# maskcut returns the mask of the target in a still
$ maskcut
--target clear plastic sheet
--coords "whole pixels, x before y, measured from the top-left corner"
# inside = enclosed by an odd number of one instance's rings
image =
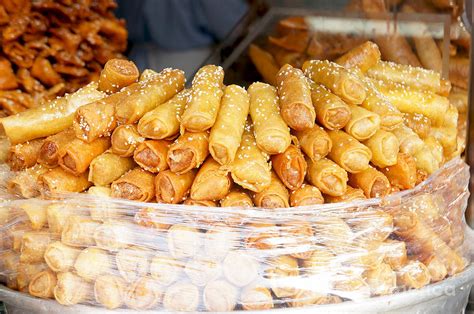
[[[0,275],[7,287],[42,298],[50,298],[63,305],[85,304],[113,309],[126,308],[137,310],[204,311],[259,310],[365,300],[369,298],[423,287],[459,273],[470,263],[467,241],[464,237],[467,226],[463,218],[468,196],[469,171],[465,163],[456,157],[414,189],[393,194],[386,198],[334,204],[278,209],[248,208],[225,208],[143,203],[96,197],[84,194],[66,194],[51,200],[21,199],[6,192],[6,186],[2,184],[2,193],[0,238],[1,242]],[[5,167],[1,180],[6,180],[10,174]]]

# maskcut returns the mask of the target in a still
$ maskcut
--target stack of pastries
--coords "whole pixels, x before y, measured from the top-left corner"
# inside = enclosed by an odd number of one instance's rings
[[[187,90],[183,71],[172,69],[139,72],[132,62],[116,59],[107,62],[98,81],[48,104],[0,120],[8,148],[7,163],[11,167],[5,187],[9,193],[0,211],[2,251],[0,273],[7,286],[43,298],[53,298],[62,305],[93,304],[111,309],[125,307],[140,310],[162,308],[172,311],[210,311],[253,310],[335,303],[422,287],[462,271],[469,262],[463,256],[463,205],[467,198],[468,167],[457,157],[463,151],[457,135],[457,111],[447,98],[451,85],[434,72],[380,61],[378,46],[367,41],[334,62],[314,60],[305,63],[302,70],[285,64],[276,75],[276,87],[258,81],[247,88],[225,84],[222,67],[205,65],[197,73]]]

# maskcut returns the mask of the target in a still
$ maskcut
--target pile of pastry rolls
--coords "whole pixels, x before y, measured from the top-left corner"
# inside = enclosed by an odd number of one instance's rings
[[[246,88],[234,85],[225,86],[223,69],[209,64],[200,69],[187,90],[183,71],[172,69],[139,72],[132,62],[115,59],[108,62],[98,79],[76,92],[20,114],[0,119],[1,128],[9,142],[6,177],[1,230],[3,264],[0,272],[7,286],[43,298],[55,298],[61,305],[96,304],[109,308],[155,309],[160,307],[173,311],[218,311],[268,309],[275,307],[333,303],[370,297],[421,287],[462,271],[469,262],[463,256],[463,210],[467,196],[468,168],[457,156],[463,151],[457,135],[457,109],[448,100],[450,85],[434,72],[380,61],[377,45],[367,41],[334,62],[314,60],[305,63],[302,70],[285,64],[276,76],[277,86],[256,82]],[[403,195],[395,192],[412,189]]]

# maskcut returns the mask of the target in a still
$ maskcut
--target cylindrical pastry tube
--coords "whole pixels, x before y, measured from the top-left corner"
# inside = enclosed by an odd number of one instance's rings
[[[167,101],[184,88],[185,77],[183,71],[174,69],[166,68],[156,75],[152,76],[148,79],[135,83],[140,86],[136,91],[132,92],[129,96],[124,98],[115,105],[115,116],[118,122],[124,124],[131,124],[135,123],[146,113]]]
[[[211,128],[215,123],[218,113],[223,92],[222,89],[223,85],[224,73],[222,67],[213,65],[206,65],[198,70],[192,82],[192,95],[188,104],[181,118],[181,124],[187,131],[194,132],[202,132]]]
[[[294,133],[301,148],[311,160],[316,161],[324,157],[331,151],[332,147],[332,142],[327,133],[324,129],[316,125],[315,127]]]
[[[22,170],[31,167],[35,165],[39,156],[40,150],[44,142],[44,139],[37,139],[29,141],[23,143],[12,146],[11,147],[7,158],[7,162],[11,169],[11,170],[16,171]]]
[[[33,231],[31,232],[27,232],[23,234],[20,253],[20,263],[38,263],[44,261],[43,257],[47,247],[52,241],[52,237],[50,233],[44,232]]]
[[[112,192],[111,196],[113,197],[145,202],[152,200],[155,195],[154,178],[153,174],[142,169],[138,167],[128,172],[121,177],[117,180],[113,182],[111,186]]]
[[[305,61],[302,68],[306,75],[315,82],[323,84],[335,94],[345,101],[350,104],[361,104],[366,96],[364,85],[356,76],[352,74],[343,67],[335,63],[325,60],[326,61],[316,60]]]
[[[389,180],[391,185],[397,187],[401,189],[410,189],[415,187],[416,183],[416,163],[413,157],[407,154],[403,153],[399,153],[397,157],[397,162],[395,165],[386,167],[379,170],[384,173]]]
[[[263,222],[254,222],[252,223],[247,223],[246,226],[247,230],[247,234],[245,239],[246,247],[250,248],[254,248],[263,250],[274,249],[278,247],[279,243],[281,243],[280,232],[280,227],[276,226],[275,224]]]
[[[39,164],[18,173],[8,182],[7,186],[9,193],[26,198],[31,198],[39,196],[40,192],[39,187],[37,183],[38,177],[48,171],[48,169]]]
[[[380,210],[370,210],[370,211],[354,214],[354,216],[345,220],[346,222],[358,236],[357,242],[365,248],[370,249],[370,244],[375,241],[377,242],[381,242],[386,240],[394,230],[393,223],[393,218],[391,214]]]
[[[183,262],[163,254],[159,254],[151,259],[150,268],[150,274],[153,279],[159,284],[163,286],[168,286],[178,280],[182,274],[183,270]]]
[[[38,163],[42,164],[47,167],[56,167],[58,164],[59,154],[61,149],[74,140],[75,136],[73,129],[69,128],[56,134],[50,136],[45,139],[40,149],[38,157]]]
[[[265,271],[265,278],[269,279],[270,286],[274,294],[279,298],[291,297],[295,294],[297,289],[290,283],[291,277],[298,277],[299,275],[298,260],[292,256],[282,255],[268,260],[268,267]],[[281,282],[284,278],[286,283],[286,284]]]
[[[68,144],[60,151],[59,156],[58,163],[64,170],[77,176],[85,172],[88,168],[92,160],[107,150],[110,146],[110,138],[100,138],[90,143],[86,143],[81,140],[76,138]]]
[[[212,260],[208,256],[199,255],[188,260],[184,268],[184,272],[190,280],[192,284],[201,287],[205,286],[209,282],[215,280],[222,275],[222,270],[220,262]]]
[[[226,279],[232,284],[238,287],[242,287],[246,286],[256,279],[258,275],[259,269],[259,265],[258,261],[251,256],[243,252],[235,250],[228,253],[222,264],[223,272]]]
[[[77,91],[64,97],[58,98],[50,102],[12,116],[1,118],[0,123],[2,127],[2,132],[9,138],[12,145],[25,142],[34,139],[44,137],[61,132],[71,126],[74,118],[75,111],[81,106],[96,100],[103,98],[105,94],[97,90],[97,83],[91,83]]]
[[[47,216],[49,231],[55,234],[61,234],[62,230],[66,224],[69,217],[80,212],[75,205],[65,205],[63,201],[59,203],[53,203],[47,206],[46,212]]]
[[[373,136],[363,143],[366,146],[370,149],[372,153],[372,157],[371,162],[376,166],[381,168],[395,165],[397,162],[397,156],[399,152],[399,143],[397,137],[393,133],[386,131],[382,130],[378,130]]]
[[[330,130],[341,129],[351,120],[351,112],[349,107],[340,97],[335,95],[328,89],[322,85],[313,83],[311,85],[311,94],[312,102],[315,108],[316,114],[316,118],[319,124]]]
[[[314,244],[314,233],[310,223],[300,220],[294,220],[281,225],[279,228],[280,230],[280,237],[279,242],[286,243],[284,244],[287,249],[288,254],[292,257],[303,260],[310,258],[312,254],[312,247]]]
[[[275,88],[267,84],[258,82],[253,84],[247,89],[250,96],[250,113],[253,123],[257,146],[263,151],[269,154],[275,154],[284,152],[291,143],[290,130],[282,118],[279,111],[279,101],[276,90]]]
[[[61,304],[69,306],[77,304],[88,300],[89,299],[92,287],[91,284],[86,281],[79,276],[71,272],[62,272],[57,274],[57,284],[53,291],[56,301]]]
[[[43,271],[47,270],[47,265],[43,263],[32,263],[34,264],[26,263],[18,263],[16,266],[16,275],[17,287],[20,292],[28,292],[28,287],[31,280],[35,275]]]
[[[141,208],[135,215],[135,222],[139,225],[147,227],[155,228],[161,230],[167,230],[171,225],[173,221],[169,214],[167,215],[165,211],[154,207],[149,207],[147,208]]]
[[[130,248],[123,249],[118,252],[115,257],[115,262],[120,275],[124,279],[129,283],[133,283],[141,277],[145,276],[149,272],[150,260],[152,253],[151,251],[143,249],[139,247],[128,247]]]
[[[459,56],[455,56],[450,58],[449,65],[449,79],[453,85],[466,89],[468,88],[470,61],[468,57]]]
[[[284,208],[289,207],[289,195],[288,191],[282,182],[274,172],[272,172],[271,177],[271,182],[269,186],[265,188],[260,192],[254,194],[254,202],[257,207],[270,208]]]
[[[299,189],[293,190],[290,194],[290,204],[292,207],[303,206],[323,204],[324,203],[324,199],[322,195],[320,190],[316,187],[308,184],[303,184]]]
[[[423,139],[427,138],[430,134],[431,128],[431,120],[421,114],[415,113],[405,113],[403,116],[403,120],[404,124],[415,132],[419,137]]]
[[[308,160],[308,167],[307,178],[310,183],[315,186],[323,193],[333,196],[341,196],[345,194],[347,187],[348,176],[346,171],[335,163],[327,158],[324,158],[320,160],[315,162]]]
[[[112,251],[116,251],[124,248],[133,243],[134,243],[134,239],[135,231],[131,228],[135,225],[120,221],[108,220],[101,225],[96,229],[94,233],[94,237],[97,247],[107,250]]]
[[[372,295],[385,295],[392,294],[397,287],[397,277],[395,272],[391,268],[388,264],[383,263],[374,269],[368,270],[366,274],[366,280],[370,288]]]
[[[367,89],[367,96],[360,106],[376,114],[380,117],[380,128],[387,130],[391,130],[398,125],[402,123],[403,115],[384,95],[380,93],[370,81],[366,79],[364,82]]]
[[[169,251],[173,257],[178,258],[194,257],[199,251],[202,244],[202,237],[199,231],[195,228],[180,224],[176,224],[168,229],[167,236],[168,247]]]
[[[434,125],[442,125],[445,114],[449,107],[449,100],[445,97],[443,97],[431,92],[413,89],[400,84],[386,83],[382,83],[376,80],[374,83],[379,91],[386,96],[389,101],[403,113],[418,113],[427,117],[432,121]]]
[[[121,277],[112,275],[102,275],[97,278],[94,284],[94,292],[95,300],[101,305],[109,309],[115,309],[120,307],[123,305],[126,294],[127,284]]]
[[[78,249],[64,244],[58,241],[49,244],[46,249],[44,253],[44,258],[49,268],[55,272],[65,272],[70,270],[73,266],[77,257],[81,251]]]
[[[423,263],[427,268],[430,274],[431,280],[431,282],[437,282],[443,280],[447,275],[447,270],[445,266],[440,259],[435,256],[432,256],[427,259],[424,260]]]
[[[353,248],[354,244],[353,240],[356,235],[349,226],[343,219],[336,217],[322,216],[321,218],[313,222],[313,228],[315,233],[315,237],[322,240],[320,241],[326,246],[325,250],[329,249],[336,254],[341,255],[347,254],[348,246]]]
[[[351,113],[351,118],[349,122],[345,125],[344,129],[348,134],[352,136],[356,139],[361,141],[372,137],[375,133],[380,127],[381,120],[378,115],[360,106],[350,105]]]
[[[330,248],[323,246],[314,246],[312,251],[309,257],[302,261],[301,270],[311,275],[319,275],[324,273],[328,271],[335,260],[336,256],[332,252]]]
[[[448,156],[452,153],[456,151],[457,145],[457,130],[443,127],[441,128],[432,128],[431,135],[436,138],[443,147],[445,156]]]
[[[399,141],[400,145],[400,152],[413,156],[424,146],[424,142],[420,138],[413,130],[402,124],[393,130],[392,129],[392,133],[396,136]]]
[[[265,287],[261,286],[251,286],[244,289],[241,294],[240,298],[240,302],[243,309],[251,311],[256,310],[254,311],[263,310],[271,310],[274,306],[273,298],[270,290]]]
[[[194,168],[198,168],[205,160],[209,153],[208,145],[209,141],[208,133],[204,132],[194,133],[186,132],[178,138],[170,147],[168,151],[167,162],[172,172],[182,174],[187,172]]]
[[[110,139],[113,153],[117,154],[118,156],[125,157],[131,157],[139,143],[144,141],[144,138],[141,137],[137,130],[137,127],[134,125],[121,125],[116,128],[112,134]]]
[[[238,189],[240,188],[233,188],[221,201],[220,203],[221,207],[234,207],[249,208],[254,207],[253,201],[252,200],[250,196],[243,190]]]
[[[333,144],[333,147],[328,156],[340,166],[347,171],[351,173],[358,173],[368,168],[370,160],[372,159],[372,153],[369,148],[362,144],[352,136],[340,130],[336,130],[332,131],[329,131],[328,134]]]
[[[427,175],[432,173],[438,169],[440,164],[434,156],[431,150],[431,147],[424,143],[424,144],[420,150],[419,150],[414,154],[414,158],[416,163],[417,169],[421,170],[426,171]]]
[[[232,185],[231,175],[228,170],[222,169],[219,163],[212,158],[208,158],[199,170],[192,184],[190,196],[195,200],[212,200],[214,201],[223,199],[229,192]]]
[[[168,165],[166,160],[170,144],[170,141],[160,140],[146,140],[138,145],[134,152],[134,159],[136,163],[144,169],[150,172],[155,173],[168,169]]]
[[[250,102],[247,92],[239,86],[235,85],[230,85],[225,88],[219,112],[215,123],[211,130],[209,140],[209,150],[213,158],[221,165],[227,165],[233,162],[240,144],[244,130],[246,120],[248,115]]]
[[[424,69],[421,67],[413,67],[408,65],[390,62],[381,61],[372,67],[367,71],[367,75],[375,80],[382,81],[389,83],[398,83],[406,85],[416,89],[420,89],[430,91],[435,93],[439,93],[441,89],[441,77],[439,72]]]
[[[203,239],[205,256],[209,258],[214,261],[220,261],[224,259],[231,250],[235,250],[239,245],[241,239],[239,231],[231,224],[226,223],[216,223],[209,227]]]
[[[273,56],[268,52],[256,45],[252,44],[249,47],[248,53],[250,58],[260,74],[263,78],[265,82],[274,86],[277,86],[276,80],[276,76],[279,70],[279,67],[276,62]]]
[[[131,61],[120,59],[114,59],[110,60],[106,62],[102,71],[101,71],[98,83],[98,89],[107,93],[115,93],[124,87],[129,85],[137,81],[139,74],[139,72],[135,64]]]
[[[407,265],[398,270],[397,275],[397,285],[403,287],[407,289],[418,289],[423,287],[429,284],[431,280],[430,272],[426,266],[422,263],[418,261],[410,261]]]
[[[349,186],[347,186],[347,189],[345,193],[341,196],[335,196],[325,195],[324,199],[326,203],[330,203],[349,202],[359,200],[365,200],[366,198],[365,194],[364,194],[363,190]]]
[[[131,158],[127,158],[121,157],[109,151],[107,151],[92,160],[89,167],[89,171],[88,180],[93,183],[97,186],[108,186],[114,181],[120,178],[121,176],[134,167],[134,163]]]
[[[428,136],[424,141],[426,145],[424,146],[428,148],[429,148],[430,151],[432,155],[436,161],[438,167],[442,165],[444,162],[444,151],[443,147],[440,142],[433,137],[434,136]]]
[[[159,173],[155,178],[155,192],[157,200],[167,203],[172,204],[176,204],[180,203],[185,200],[186,196],[188,195],[196,175],[196,171],[192,170],[187,172],[183,174],[178,174],[174,173],[170,170],[166,170]]]
[[[163,297],[163,289],[157,282],[150,278],[146,277],[141,277],[131,284],[127,289],[124,301],[127,306],[132,309],[137,310],[148,310],[153,308],[157,306],[161,301]]]
[[[48,221],[47,216],[47,207],[45,204],[32,202],[30,203],[24,203],[19,206],[24,212],[28,219],[29,227],[33,230],[37,231],[42,229],[46,225]]]
[[[281,180],[282,182],[288,189],[293,190],[298,189],[303,183],[306,174],[306,170],[307,166],[305,159],[299,148],[291,144],[282,154],[273,155],[271,159],[273,168],[275,172]]]
[[[267,161],[268,160],[266,156],[257,146],[255,138],[250,128],[247,127],[242,137],[242,140],[234,161],[231,165],[231,175],[234,182],[247,189],[256,192],[260,192],[265,188],[270,185],[271,179],[271,167]]]
[[[223,280],[216,280],[207,284],[203,291],[203,303],[206,309],[211,312],[225,312],[234,310],[237,304],[238,290],[234,286],[227,282]]]
[[[398,270],[407,264],[408,260],[407,255],[407,251],[405,242],[395,240],[387,239],[380,245],[378,249],[384,257],[383,262],[387,264],[394,270]]]
[[[350,174],[349,179],[349,183],[352,187],[363,189],[364,193],[367,198],[371,198],[384,197],[390,193],[390,182],[384,174],[372,167],[370,167],[365,170],[358,173]]]
[[[334,61],[347,69],[357,68],[363,73],[367,72],[368,69],[372,67],[379,62],[381,58],[381,54],[379,49],[377,45],[370,41],[368,41],[354,48],[353,48],[343,55]]]
[[[35,275],[31,280],[29,284],[28,292],[33,296],[47,299],[55,297],[53,291],[56,286],[57,282],[57,278],[55,273],[50,270],[45,270]]]
[[[165,139],[173,137],[179,133],[180,123],[179,119],[184,111],[186,104],[190,98],[191,92],[189,89],[185,89],[163,104],[148,112],[140,119],[137,129],[142,136],[153,139]]]
[[[112,191],[110,187],[96,186],[91,186],[87,192],[89,195],[93,195],[96,199],[95,202],[97,202],[89,207],[89,212],[92,219],[96,221],[106,221],[112,219],[123,218],[124,214],[125,216],[127,211],[113,204],[108,203],[109,199],[111,196]]]
[[[198,287],[188,282],[184,281],[180,281],[172,285],[166,289],[163,299],[163,306],[167,311],[180,312],[196,311],[199,305],[200,301],[200,295]]]
[[[69,216],[61,234],[61,241],[65,244],[72,246],[91,246],[95,245],[95,241],[93,236],[96,229],[101,224],[87,217],[77,216]]]
[[[300,69],[294,68],[290,65],[286,63],[280,70],[277,75],[277,81],[278,93],[280,100],[280,111],[283,119],[289,127],[295,130],[301,130],[314,127],[316,115],[311,98],[311,90],[308,82],[302,71]]]

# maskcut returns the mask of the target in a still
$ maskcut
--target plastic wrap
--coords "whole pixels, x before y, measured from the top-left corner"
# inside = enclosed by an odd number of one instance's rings
[[[0,276],[7,287],[41,298],[52,299],[63,305],[86,304],[110,309],[127,308],[137,310],[204,311],[259,310],[337,303],[353,300],[358,301],[420,288],[460,273],[470,262],[463,215],[467,202],[469,173],[467,165],[456,157],[414,189],[392,194],[388,197],[340,203],[276,209],[208,207],[144,203],[98,197],[85,194],[62,194],[50,200],[20,199],[9,193],[2,182],[2,191],[0,239],[1,243]],[[3,182],[12,174],[4,167],[2,173]]]

